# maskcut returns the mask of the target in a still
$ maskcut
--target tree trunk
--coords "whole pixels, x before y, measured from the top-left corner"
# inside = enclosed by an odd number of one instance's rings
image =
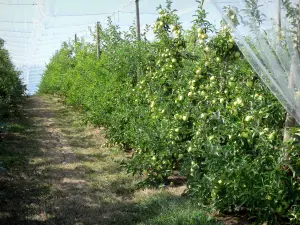
[[[284,131],[284,142],[288,142],[287,141],[291,140],[292,136],[291,135],[290,129],[296,126],[297,124],[296,120],[288,113],[287,112],[286,117]]]

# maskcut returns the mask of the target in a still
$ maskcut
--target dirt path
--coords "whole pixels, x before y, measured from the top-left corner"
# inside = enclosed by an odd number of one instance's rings
[[[50,97],[31,97],[25,109],[25,113],[28,121],[23,131],[15,132],[4,144],[0,145],[2,149],[1,158],[9,169],[8,173],[0,175],[0,224],[48,224],[65,225],[74,224],[78,225],[89,224],[136,224],[146,220],[159,213],[159,207],[155,206],[155,202],[142,203],[147,197],[160,192],[154,190],[134,191],[138,179],[127,174],[120,166],[120,161],[125,158],[124,153],[116,148],[109,148],[105,147],[106,140],[104,130],[86,126],[78,112],[64,106],[57,99]],[[169,198],[177,199],[184,187],[170,189]]]

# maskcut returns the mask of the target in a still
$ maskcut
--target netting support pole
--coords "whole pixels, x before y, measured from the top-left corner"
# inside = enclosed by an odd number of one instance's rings
[[[141,36],[140,19],[139,4],[139,0],[135,0],[136,10],[136,37],[138,42],[142,41],[141,40]],[[140,78],[141,73],[139,65],[137,65],[137,71],[136,78],[136,82],[138,82]]]
[[[297,17],[298,21],[297,25],[298,24],[297,34],[298,44],[297,42],[298,46],[298,50],[300,46],[300,0],[298,0],[298,19]]]
[[[101,50],[100,47],[100,22],[97,22],[96,27],[96,40],[97,44],[96,42],[97,48],[97,59],[100,59]]]
[[[278,18],[278,25],[279,33],[280,35],[281,25],[281,1],[283,0],[278,0],[278,14],[277,12],[278,16],[277,14]]]
[[[136,27],[137,25],[136,30],[137,40],[140,41],[141,39],[140,24],[140,20],[139,5],[139,0],[135,0],[136,8]]]

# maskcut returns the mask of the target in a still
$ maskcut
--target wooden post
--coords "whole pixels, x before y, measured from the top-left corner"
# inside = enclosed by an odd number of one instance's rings
[[[77,34],[75,34],[75,39],[74,37],[75,43],[76,45],[77,43]]]
[[[100,22],[97,22],[96,27],[96,40],[97,44],[96,42],[97,48],[97,59],[100,59],[100,54],[101,54],[100,50],[101,52],[100,45]]]
[[[139,0],[135,0],[136,6],[136,21],[137,19],[136,24],[137,28],[136,26],[136,32],[137,40],[139,41],[141,40],[140,27],[140,20],[139,5]]]

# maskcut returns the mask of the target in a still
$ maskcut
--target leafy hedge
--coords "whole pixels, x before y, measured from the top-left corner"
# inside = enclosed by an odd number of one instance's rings
[[[9,53],[4,47],[4,41],[0,38],[0,122],[9,117],[11,113],[15,112],[19,105],[23,102],[25,94],[25,86],[21,82],[20,77],[19,79],[20,72],[15,69],[9,57]]]
[[[40,87],[42,93],[58,94],[66,98],[67,103],[82,108],[88,120],[98,125],[104,125],[107,129],[110,140],[121,144],[126,148],[132,148],[134,153],[131,161],[127,165],[128,171],[145,177],[145,184],[166,184],[170,175],[177,172],[187,177],[189,192],[199,204],[212,206],[223,212],[233,212],[246,210],[259,221],[269,221],[269,224],[276,224],[284,221],[299,222],[299,173],[298,146],[282,142],[283,125],[285,114],[284,109],[260,80],[240,53],[226,26],[217,31],[206,19],[206,12],[202,9],[203,2],[199,2],[196,19],[191,30],[184,32],[175,11],[171,9],[171,4],[168,0],[166,8],[159,7],[159,17],[154,27],[155,41],[149,42],[145,38],[140,42],[135,42],[134,31],[122,34],[117,27],[110,23],[107,29],[102,31],[103,43],[101,60],[96,59],[95,46],[82,41],[74,46],[74,43],[64,44],[61,49],[55,54],[47,68]]]

